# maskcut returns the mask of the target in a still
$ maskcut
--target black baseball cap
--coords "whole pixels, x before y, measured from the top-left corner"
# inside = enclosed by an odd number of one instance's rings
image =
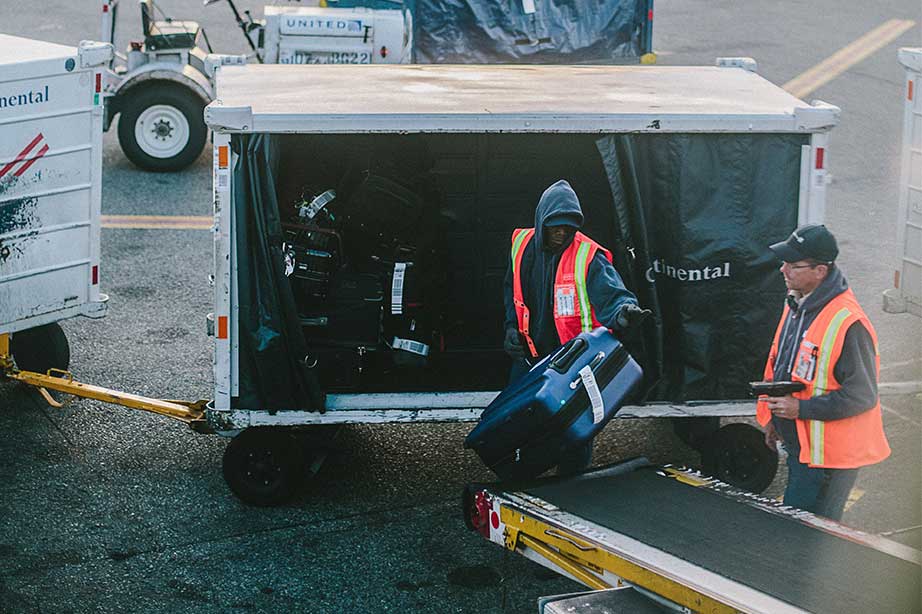
[[[768,246],[778,258],[785,262],[794,262],[811,259],[824,263],[833,263],[838,255],[838,249],[837,242],[834,236],[823,224],[806,224],[796,229],[787,240]]]

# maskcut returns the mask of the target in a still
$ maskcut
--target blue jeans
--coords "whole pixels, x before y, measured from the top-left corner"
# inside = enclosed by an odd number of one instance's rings
[[[784,504],[817,514],[837,521],[841,519],[845,505],[857,477],[858,469],[836,469],[812,468],[798,460],[799,451],[786,447],[787,452],[788,479],[783,500]]]

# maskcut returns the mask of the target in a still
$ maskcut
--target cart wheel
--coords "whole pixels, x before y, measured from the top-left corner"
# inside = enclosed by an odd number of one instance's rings
[[[720,417],[696,417],[686,418],[682,418],[675,418],[672,420],[673,430],[677,437],[687,445],[700,452],[708,445],[710,438],[714,436],[720,427]]]
[[[64,332],[58,323],[52,323],[17,332],[12,335],[10,346],[11,353],[17,366],[20,370],[46,374],[50,368],[68,370],[70,356],[69,344]]]
[[[126,94],[126,99],[123,103],[118,126],[119,141],[125,155],[136,165],[145,170],[164,172],[181,170],[196,160],[204,148],[207,132],[203,117],[204,101],[189,89],[181,85],[158,82]]]
[[[249,428],[230,441],[223,456],[223,475],[232,492],[245,503],[256,506],[266,507],[282,504],[290,499],[300,481],[303,465],[297,440],[287,429],[267,428]]]
[[[760,494],[771,484],[776,474],[778,465],[778,454],[765,445],[763,432],[750,425],[742,423],[731,423],[719,429],[711,438],[706,449],[702,453],[703,468],[704,472],[738,488]]]

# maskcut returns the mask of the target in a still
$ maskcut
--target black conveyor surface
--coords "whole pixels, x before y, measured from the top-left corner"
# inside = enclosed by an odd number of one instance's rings
[[[555,505],[567,512],[625,535],[810,612],[838,614],[898,613],[915,614],[922,612],[922,587],[920,566],[854,542],[834,536],[795,520],[742,504],[705,488],[694,487],[663,476],[648,468],[621,475],[581,480],[554,482],[529,488],[525,492]]]

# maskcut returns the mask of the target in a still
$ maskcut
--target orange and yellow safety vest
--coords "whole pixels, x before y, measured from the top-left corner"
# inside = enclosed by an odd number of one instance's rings
[[[813,467],[848,469],[878,463],[890,455],[890,449],[883,431],[881,407],[878,398],[874,406],[855,416],[826,421],[799,419],[795,420],[800,448],[799,461]],[[841,388],[834,374],[834,368],[841,354],[847,330],[854,322],[861,322],[871,335],[875,351],[877,370],[879,375],[879,353],[876,333],[852,292],[850,288],[829,301],[808,328],[798,348],[790,379],[805,383],[805,389],[792,395],[796,398],[806,399],[827,394]],[[783,325],[790,311],[786,304],[777,329],[764,372],[764,381],[773,381],[773,365],[776,358]],[[758,401],[757,406],[757,419],[764,427],[771,419],[772,415],[765,401]]]
[[[600,250],[611,263],[612,254],[582,233],[577,231],[572,242],[561,255],[556,274],[554,286],[554,322],[561,343],[565,343],[582,332],[588,332],[601,325],[596,318],[590,302],[586,282],[590,264],[596,253]],[[525,248],[535,235],[535,228],[518,228],[512,232],[512,247],[513,297],[519,332],[523,337],[532,357],[539,357],[529,331],[529,311],[525,303],[522,289],[521,264]]]

